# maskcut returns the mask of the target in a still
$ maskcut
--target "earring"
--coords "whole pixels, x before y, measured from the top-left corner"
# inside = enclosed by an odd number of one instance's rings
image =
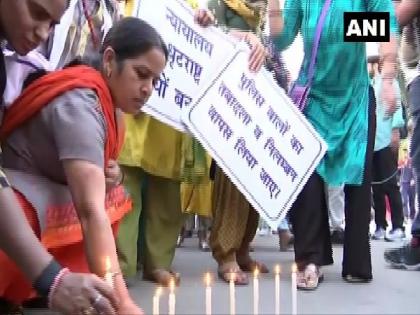
[[[107,72],[106,76],[107,74],[107,78],[110,78],[112,73],[112,70],[108,69]]]

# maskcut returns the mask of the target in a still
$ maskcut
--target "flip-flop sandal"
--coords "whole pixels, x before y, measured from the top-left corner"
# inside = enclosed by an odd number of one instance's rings
[[[305,269],[297,274],[297,287],[299,290],[308,291],[312,291],[316,290],[319,286],[319,284],[323,282],[324,278],[324,276],[320,270],[317,266],[313,264],[310,264],[305,267]]]
[[[180,285],[180,274],[169,270],[170,271],[163,269],[155,269],[155,270],[149,273],[144,273],[143,278],[143,279],[155,282],[165,287],[169,286],[171,282],[171,280],[175,280],[175,285],[178,286]]]
[[[249,284],[249,279],[246,273],[245,273],[241,270],[239,266],[223,267],[223,266],[218,268],[218,277],[222,280],[227,283],[230,283],[231,278],[233,275],[235,285],[244,286]]]
[[[238,264],[241,269],[242,270],[246,272],[254,272],[257,268],[260,273],[269,273],[269,270],[265,264],[257,261],[255,260],[251,260],[246,263],[238,263]]]

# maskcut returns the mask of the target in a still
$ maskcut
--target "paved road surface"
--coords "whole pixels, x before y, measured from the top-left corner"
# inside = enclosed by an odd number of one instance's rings
[[[386,267],[382,257],[384,249],[395,245],[379,241],[375,241],[372,248],[374,272],[374,281],[369,284],[352,284],[344,283],[341,278],[341,266],[342,248],[338,247],[334,248],[335,265],[324,269],[325,281],[316,292],[309,293],[303,292],[298,292],[298,314],[420,314],[420,272],[412,272],[393,270]],[[176,308],[177,314],[203,314],[205,309],[203,279],[203,274],[208,271],[215,273],[216,265],[209,253],[201,253],[197,248],[197,239],[187,239],[184,248],[177,250],[174,268],[182,274],[181,286],[177,290],[177,303]],[[293,252],[281,253],[277,251],[277,239],[276,236],[256,237],[254,255],[271,267],[279,263],[284,271],[290,271],[293,260]],[[261,303],[260,314],[274,314],[274,285],[273,274],[264,275],[260,282],[261,296]],[[229,314],[228,286],[221,281],[216,279],[213,289],[213,314]],[[151,283],[140,281],[130,290],[136,299],[142,306],[147,314],[151,314],[152,306],[152,297],[156,287]],[[237,288],[237,314],[252,314],[253,309],[252,286]],[[281,314],[291,314],[291,282],[290,273],[282,275],[281,284]],[[167,295],[161,297],[161,314],[167,311]]]
[[[303,292],[298,292],[298,314],[420,314],[420,272],[411,272],[388,269],[385,265],[382,256],[384,249],[395,245],[379,241],[375,241],[372,248],[374,272],[374,281],[369,284],[350,284],[342,282],[340,264],[342,253],[342,248],[338,247],[333,248],[336,264],[324,269],[325,281],[316,292],[309,293]],[[204,273],[208,271],[215,273],[216,266],[210,254],[200,252],[197,247],[197,238],[186,240],[185,246],[177,251],[173,268],[182,274],[181,286],[176,290],[176,314],[204,314],[205,306],[205,297],[203,282]],[[256,237],[254,255],[269,266],[280,264],[285,273],[281,277],[281,314],[291,314],[291,282],[289,270],[293,261],[293,252],[281,253],[277,250],[277,236]],[[152,314],[152,297],[156,288],[153,283],[142,281],[139,279],[130,290],[136,300],[143,308],[146,314]],[[260,314],[274,314],[274,286],[273,273],[262,277],[260,282],[261,298]],[[213,287],[213,314],[229,314],[229,301],[228,286],[216,278]],[[252,285],[245,287],[237,288],[237,314],[253,314]],[[168,306],[167,292],[163,293],[161,300],[161,314],[167,314]],[[27,312],[27,314],[46,315],[48,311]]]

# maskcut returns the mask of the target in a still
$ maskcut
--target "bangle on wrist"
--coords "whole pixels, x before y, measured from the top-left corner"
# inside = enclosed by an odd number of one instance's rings
[[[53,258],[47,267],[46,267],[34,282],[32,287],[36,290],[38,294],[44,297],[48,297],[49,294],[52,286],[53,285],[56,278],[63,269],[61,265],[54,259]]]
[[[395,78],[394,76],[390,75],[383,75],[382,78],[383,81],[390,81],[392,82]]]
[[[61,283],[64,276],[70,272],[68,268],[65,268],[61,270],[55,278],[51,287],[50,291],[48,295],[48,306],[51,310],[53,306],[52,301],[57,289]]]

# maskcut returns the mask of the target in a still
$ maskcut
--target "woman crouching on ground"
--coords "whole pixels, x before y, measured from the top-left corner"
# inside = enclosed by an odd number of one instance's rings
[[[129,295],[119,268],[114,238],[119,222],[131,208],[131,203],[122,186],[107,187],[103,170],[110,160],[116,160],[124,138],[122,125],[118,115],[119,110],[136,115],[147,101],[153,90],[153,86],[166,65],[167,49],[158,33],[148,24],[136,18],[126,18],[115,24],[106,37],[100,54],[86,65],[75,63],[65,69],[45,75],[29,85],[7,112],[0,133],[4,158],[4,166],[17,196],[32,227],[44,245],[53,255],[59,263],[73,271],[84,272],[90,271],[102,277],[107,273],[113,275],[114,288],[120,302],[117,308],[117,314],[142,314]],[[0,252],[0,296],[19,304],[32,297],[31,286],[10,260]],[[101,313],[105,299],[98,295],[90,297],[92,305],[78,305],[74,312],[85,315]]]

